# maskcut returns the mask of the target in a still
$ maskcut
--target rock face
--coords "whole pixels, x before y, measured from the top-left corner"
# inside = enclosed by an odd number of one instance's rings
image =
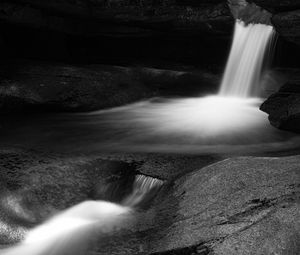
[[[299,10],[297,10],[289,12],[279,13],[273,16],[272,18],[272,22],[275,27],[277,32],[282,36],[290,41],[295,43],[300,44],[300,7]]]
[[[121,36],[140,35],[159,33],[164,30],[175,31],[185,33],[186,29],[194,31],[210,31],[219,33],[223,33],[226,25],[229,33],[232,20],[225,1],[220,0],[210,1],[192,1],[194,0],[182,1],[171,0],[165,1],[119,1],[110,1],[105,0],[101,1],[68,1],[70,0],[57,1],[49,3],[32,0],[22,0],[20,1],[5,1],[0,4],[1,13],[0,18],[7,22],[60,31],[73,34],[82,34],[91,36],[112,34]]]
[[[300,133],[300,85],[299,81],[290,81],[285,84],[278,92],[272,95],[261,105],[260,109],[265,112],[269,114],[269,119],[271,124],[276,127],[282,129]]]
[[[161,95],[179,95],[182,93],[197,92],[213,91],[217,88],[218,80],[218,76],[205,72],[183,72],[163,70],[147,68],[129,68],[114,66],[96,65],[83,67],[52,63],[25,61],[6,63],[1,67],[0,92],[1,99],[0,108],[1,112],[34,111],[89,111],[117,106],[129,103],[149,97]]]

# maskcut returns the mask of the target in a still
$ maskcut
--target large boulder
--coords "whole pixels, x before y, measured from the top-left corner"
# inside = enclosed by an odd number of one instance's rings
[[[152,222],[150,236],[145,236],[143,240],[138,242],[142,251],[145,247],[145,253],[162,254],[234,254],[238,255],[245,254],[297,254],[300,246],[299,239],[300,229],[299,182],[300,178],[298,168],[300,156],[282,158],[260,158],[244,157],[226,160],[203,168],[176,180],[171,189],[167,190],[165,195],[157,198],[157,202],[155,206],[156,216]]]
[[[145,98],[161,95],[178,95],[182,94],[207,92],[216,90],[219,79],[217,75],[214,75],[208,72],[196,71],[176,71],[150,68],[126,67],[102,65],[76,66],[58,63],[23,61],[13,61],[1,63],[0,78],[0,112],[35,111],[90,111],[123,105]]]
[[[300,133],[300,81],[290,81],[285,84],[279,91],[273,94],[261,105],[260,109],[265,112],[269,114],[269,119],[271,124],[276,127],[282,129],[295,132]]]
[[[1,100],[0,107],[2,112],[13,111],[39,110],[64,111],[88,111],[125,104],[144,97],[151,93],[141,83],[126,73],[122,68],[114,67],[108,70],[103,69],[99,70],[94,70],[91,68],[77,67],[68,65],[21,61],[13,64],[12,71],[2,67],[1,75],[0,94]]]

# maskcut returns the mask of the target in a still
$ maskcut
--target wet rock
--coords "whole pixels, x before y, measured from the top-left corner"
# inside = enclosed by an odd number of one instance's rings
[[[21,61],[3,64],[1,69],[0,92],[1,103],[0,108],[1,112],[32,111],[89,111],[118,106],[154,96],[161,95],[165,95],[169,92],[174,95],[191,92],[203,92],[212,91],[216,89],[218,82],[217,76],[206,72],[183,72],[153,69],[147,68],[127,68],[115,66],[107,66],[101,65],[80,67],[56,63],[35,62]]]
[[[299,81],[290,81],[285,84],[279,91],[273,94],[261,105],[260,109],[265,112],[269,114],[269,119],[271,124],[276,127],[281,129],[299,133],[300,131],[300,85]]]

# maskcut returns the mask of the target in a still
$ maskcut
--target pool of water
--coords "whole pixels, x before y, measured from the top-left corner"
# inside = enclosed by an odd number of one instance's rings
[[[300,139],[298,135],[276,129],[270,125],[266,114],[258,110],[262,99],[254,98],[245,99],[226,97],[209,96],[203,97],[170,99],[162,98],[156,98],[120,107],[95,112],[78,114],[39,114],[23,116],[6,116],[1,119],[1,132],[0,137],[2,146],[18,146],[57,152],[80,153],[119,152],[149,152],[191,154],[205,154],[209,153],[242,154],[291,150],[298,150],[300,143]]]

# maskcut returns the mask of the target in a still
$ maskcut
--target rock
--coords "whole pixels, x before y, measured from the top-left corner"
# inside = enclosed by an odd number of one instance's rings
[[[290,81],[285,84],[279,91],[273,94],[261,105],[260,109],[265,112],[269,114],[269,119],[271,124],[276,127],[281,129],[299,133],[300,131],[300,85],[299,81]]]
[[[21,240],[29,229],[38,224],[57,212],[88,199],[101,199],[119,202],[130,190],[125,190],[133,179],[133,175],[140,173],[170,181],[176,177],[192,171],[196,168],[219,160],[211,156],[187,156],[136,154],[93,154],[85,155],[56,154],[11,147],[0,150],[0,219],[2,223],[0,230],[0,244],[13,243]]]
[[[186,1],[178,3],[176,0],[160,1],[72,1],[67,0],[48,3],[32,0],[23,0],[12,3],[8,1],[1,2],[0,7],[0,18],[8,23],[20,24],[43,29],[57,30],[67,33],[93,36],[98,35],[131,36],[141,36],[159,34],[165,30],[176,33],[197,32],[204,31],[223,34],[225,33],[229,34],[231,25],[233,21],[228,9],[225,1],[201,1],[200,4],[195,1]]]
[[[299,173],[298,168],[300,156],[281,158],[260,158],[244,157],[222,161],[201,169],[176,180],[172,187],[166,189],[157,198],[151,210],[151,216],[143,214],[139,226],[141,230],[137,233],[132,229],[127,235],[108,242],[105,246],[98,250],[98,254],[164,254],[234,254],[238,255],[243,254],[297,254],[299,247],[300,226],[299,185]]]
[[[141,99],[159,95],[165,95],[169,92],[174,95],[190,91],[199,92],[212,91],[216,89],[218,82],[218,78],[214,75],[204,72],[184,72],[154,69],[152,68],[127,68],[115,66],[106,66],[102,65],[86,66],[81,67],[55,63],[24,61],[17,61],[19,62],[4,63],[1,68],[0,93],[0,108],[2,112],[31,111],[90,111],[117,106],[133,102]]]
[[[61,111],[88,111],[125,104],[144,97],[151,92],[145,88],[141,83],[128,76],[122,68],[113,68],[109,71],[101,70],[96,71],[86,68],[58,64],[18,62],[13,68],[11,73],[2,69],[3,78],[0,85],[1,105],[2,111],[39,110],[45,109]]]
[[[287,40],[288,40],[295,43],[300,44],[300,10],[295,10],[295,11],[279,13],[274,15],[272,18],[272,23],[275,27],[277,32],[283,37]]]
[[[253,2],[265,9],[266,9],[273,13],[280,12],[295,10],[300,8],[300,1],[298,0],[283,0],[279,1],[273,0],[250,0]]]

